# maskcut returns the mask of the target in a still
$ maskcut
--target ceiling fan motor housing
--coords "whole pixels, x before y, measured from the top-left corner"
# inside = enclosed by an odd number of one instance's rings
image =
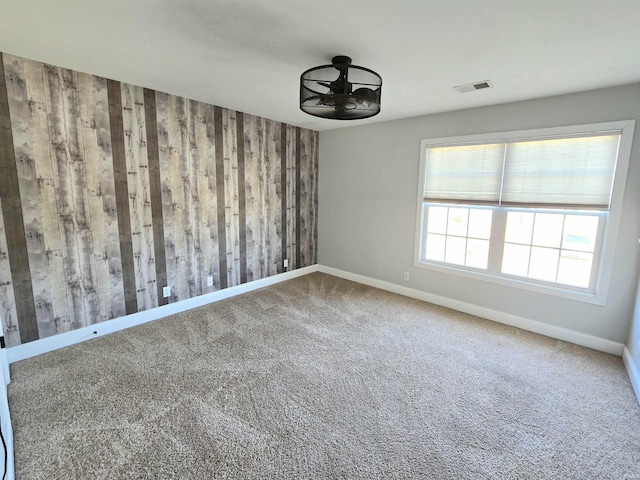
[[[363,119],[377,115],[380,111],[382,80],[379,74],[369,69],[353,65],[350,56],[333,56],[332,64],[315,67],[306,71],[301,75],[300,84],[300,106],[301,110],[311,115],[323,118],[343,120]]]

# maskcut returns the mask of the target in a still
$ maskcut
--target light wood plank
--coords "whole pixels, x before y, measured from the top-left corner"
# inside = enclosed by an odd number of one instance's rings
[[[96,289],[87,184],[81,128],[80,106],[77,83],[77,73],[70,70],[44,65],[46,101],[52,157],[54,161],[54,181],[56,188],[57,207],[62,244],[71,327],[75,329],[94,323],[99,316],[99,308]]]
[[[148,160],[146,141],[146,132],[144,102],[144,93],[143,88],[122,83],[121,87],[122,97],[123,125],[125,136],[125,153],[127,165],[127,179],[129,194],[129,201],[133,251],[135,266],[135,277],[138,311],[154,308],[158,305],[154,257],[153,228],[151,209]]]
[[[184,266],[182,284],[184,286],[182,298],[191,298],[197,295],[196,279],[197,275],[195,261],[196,252],[194,238],[198,227],[194,223],[195,218],[194,203],[194,194],[197,199],[197,182],[195,182],[193,169],[194,165],[194,159],[199,155],[192,141],[193,131],[191,109],[191,101],[180,97],[178,113],[179,138],[181,153],[179,174],[182,185],[183,222],[184,228],[182,233],[184,249],[182,253],[184,260]]]
[[[279,273],[280,266],[282,261],[280,222],[281,218],[281,205],[279,193],[280,175],[280,156],[279,152],[280,134],[280,123],[267,119],[266,122],[266,183],[268,199],[267,208],[267,243],[265,263],[265,276],[270,276]]]
[[[180,217],[176,218],[176,206],[173,199],[174,193],[173,173],[175,149],[171,146],[171,142],[175,136],[175,122],[171,120],[175,117],[175,97],[166,93],[156,92],[156,107],[160,169],[162,192],[162,211],[165,241],[165,255],[167,275],[167,284],[175,295],[168,301],[175,301],[177,288],[178,277],[176,243],[176,232],[179,227],[176,226],[176,221],[181,221]]]
[[[287,199],[287,256],[289,263],[289,271],[298,268],[296,260],[296,236],[298,216],[297,216],[296,193],[296,127],[287,124],[286,142],[287,141],[286,155],[287,173],[286,191]]]
[[[38,138],[37,131],[47,131],[46,112],[43,105],[30,101],[25,70],[25,63],[29,63],[30,70],[38,70],[36,62],[25,62],[18,57],[5,56],[4,61],[5,73],[10,80],[7,84],[8,101],[11,117],[11,125],[20,193],[20,202],[23,215],[25,238],[29,261],[28,265],[34,299],[38,336],[42,338],[57,333],[54,317],[51,283],[43,219],[47,214],[55,219],[55,191],[47,186],[53,185],[52,178],[39,177],[38,167],[47,173],[51,173],[47,137]],[[38,83],[29,85],[31,91],[43,90],[41,74]],[[50,235],[58,236],[57,223],[47,230]]]
[[[235,110],[222,109],[223,147],[224,166],[226,241],[227,270],[228,286],[234,286],[240,284],[240,240],[239,207],[238,167],[237,150],[237,131]]]
[[[299,224],[301,244],[300,246],[301,262],[300,266],[305,267],[312,264],[312,224],[314,219],[312,215],[313,200],[313,165],[314,159],[313,150],[314,146],[313,141],[313,131],[306,129],[301,129],[300,146],[301,150],[300,159],[300,202],[301,200]]]
[[[87,186],[89,197],[89,210],[91,221],[91,232],[93,244],[99,309],[99,322],[126,315],[122,271],[115,190],[108,101],[107,84],[106,79],[90,75],[78,73],[78,85],[81,102],[82,131],[87,177]]]
[[[245,171],[245,184],[239,193],[245,195],[245,203],[246,213],[245,217],[246,225],[246,249],[247,281],[251,281],[260,278],[260,268],[258,258],[257,246],[259,241],[259,212],[260,196],[258,183],[260,155],[258,141],[258,117],[246,114],[243,117],[245,134],[244,139]]]

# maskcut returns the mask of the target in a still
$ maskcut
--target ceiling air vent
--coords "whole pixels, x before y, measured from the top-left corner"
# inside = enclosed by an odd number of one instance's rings
[[[452,87],[459,93],[464,93],[493,87],[492,81],[488,80],[483,81],[475,82],[468,84],[456,86]]]

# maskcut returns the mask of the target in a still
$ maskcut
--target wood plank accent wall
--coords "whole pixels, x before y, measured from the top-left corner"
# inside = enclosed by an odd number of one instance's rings
[[[289,259],[288,271],[317,263],[317,207],[318,133],[236,111],[0,53],[0,315],[9,347],[283,272],[283,260]],[[163,286],[171,287],[171,297],[162,298]]]

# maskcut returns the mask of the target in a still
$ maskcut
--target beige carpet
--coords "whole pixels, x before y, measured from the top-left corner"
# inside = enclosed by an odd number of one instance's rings
[[[9,394],[15,433],[17,479],[392,479],[445,478],[539,479],[640,478],[640,412],[620,358],[562,342],[318,273],[14,364]]]

